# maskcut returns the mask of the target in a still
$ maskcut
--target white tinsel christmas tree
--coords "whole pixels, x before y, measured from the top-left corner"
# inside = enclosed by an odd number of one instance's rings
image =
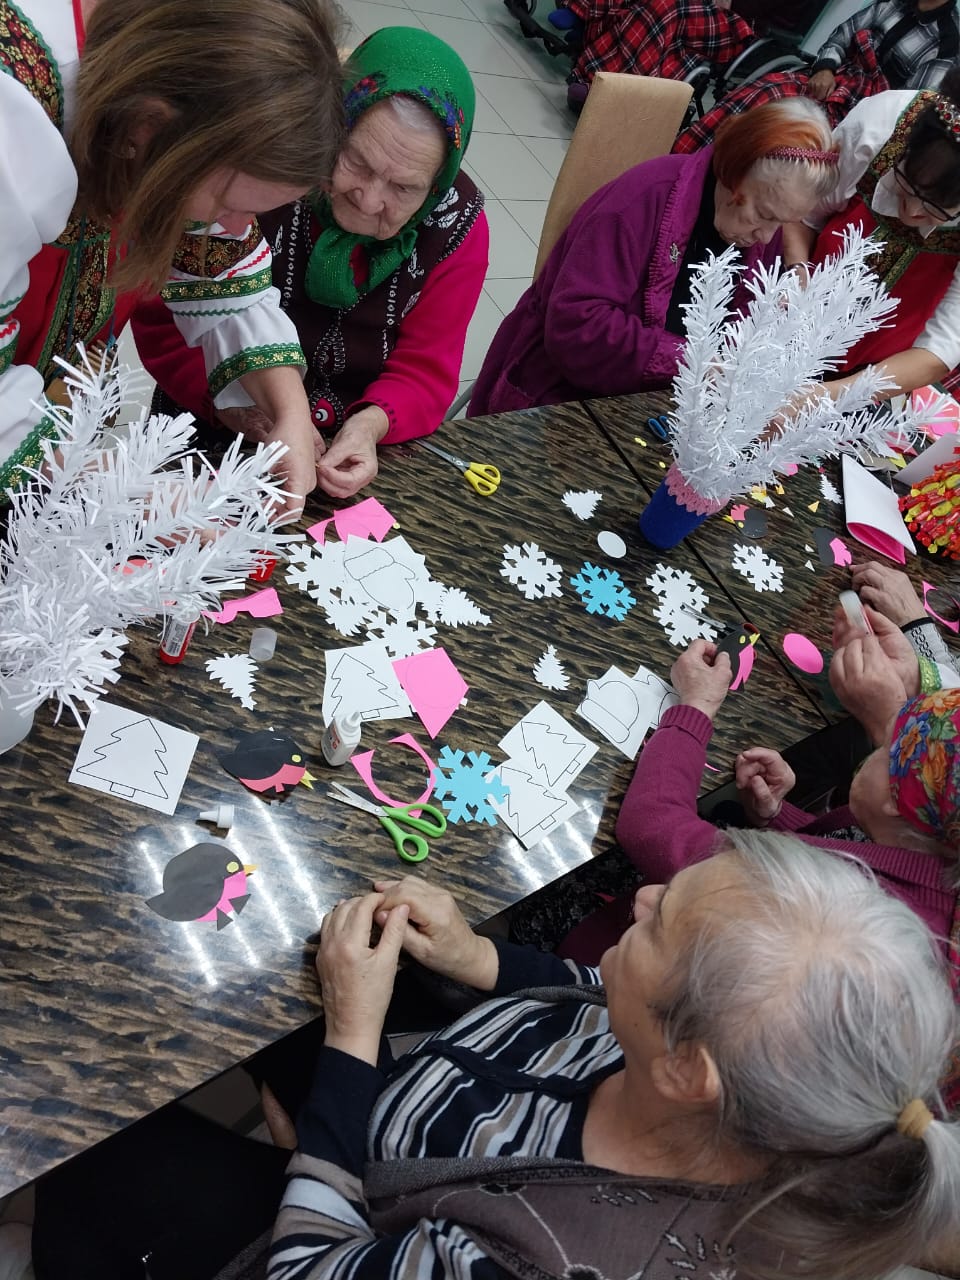
[[[116,444],[106,448],[103,434],[127,398],[130,375],[111,364],[95,369],[81,350],[82,370],[65,369],[73,403],[69,410],[50,410],[57,421],[59,444],[46,446],[44,463],[12,497],[6,538],[0,548],[0,688],[16,691],[16,706],[25,712],[54,697],[82,723],[79,704],[92,705],[107,682],[117,681],[127,626],[165,616],[171,610],[220,609],[220,593],[241,588],[263,552],[278,558],[294,535],[279,533],[274,513],[283,493],[269,473],[285,446],[273,443],[241,456],[239,437],[214,469],[203,456],[190,451],[191,417],[142,416]]]
[[[772,483],[789,465],[814,462],[861,445],[882,453],[889,438],[907,440],[930,416],[930,409],[896,408],[880,415],[873,398],[896,385],[870,365],[835,400],[822,393],[821,378],[838,367],[848,349],[891,318],[896,304],[867,263],[880,246],[853,229],[846,231],[841,251],[810,272],[806,285],[795,272],[779,276],[779,263],[757,268],[747,286],[752,297],[745,316],[730,319],[738,270],[733,247],[695,269],[685,323],[687,343],[672,387],[676,405],[671,417],[674,460],[682,479],[698,496],[720,506],[754,486]]]
[[[545,688],[556,691],[567,690],[569,683],[569,679],[562,664],[559,660],[555,646],[550,645],[535,665],[533,669],[534,678]]]

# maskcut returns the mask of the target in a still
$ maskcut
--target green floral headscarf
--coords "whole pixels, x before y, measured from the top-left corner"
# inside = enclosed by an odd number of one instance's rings
[[[352,128],[365,111],[388,97],[401,93],[422,103],[439,118],[449,141],[447,157],[425,202],[397,234],[387,241],[343,231],[334,221],[327,198],[318,199],[314,209],[323,228],[308,261],[305,290],[314,302],[343,309],[354,305],[362,295],[382,284],[414,251],[419,225],[439,203],[457,178],[472,128],[475,110],[475,91],[469,72],[459,55],[443,41],[427,31],[411,27],[391,27],[380,30],[361,43],[348,60],[346,71],[345,110],[348,128]],[[351,255],[358,244],[366,249],[368,260],[368,281],[358,288],[353,278]]]

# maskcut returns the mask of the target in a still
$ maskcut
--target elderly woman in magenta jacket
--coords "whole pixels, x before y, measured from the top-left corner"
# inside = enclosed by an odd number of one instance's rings
[[[780,253],[780,225],[806,216],[834,182],[836,161],[828,121],[819,106],[803,98],[776,102],[726,122],[713,148],[688,156],[667,155],[636,166],[594,194],[581,207],[551,253],[541,273],[502,324],[487,355],[470,404],[470,416],[560,402],[586,395],[614,395],[667,386],[674,375],[684,340],[683,304],[690,298],[690,267],[732,243],[740,247],[746,274],[759,263],[771,264]],[[735,302],[742,306],[747,296],[742,283]]]

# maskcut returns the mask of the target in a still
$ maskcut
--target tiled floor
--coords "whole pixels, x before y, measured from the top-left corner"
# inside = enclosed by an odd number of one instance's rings
[[[342,41],[349,45],[385,25],[420,25],[448,42],[460,53],[472,74],[477,92],[477,111],[474,131],[464,167],[486,194],[486,211],[490,226],[490,265],[484,290],[468,333],[461,376],[461,392],[475,380],[490,342],[504,315],[509,313],[530,281],[547,204],[576,120],[566,107],[565,76],[570,63],[547,54],[539,42],[526,40],[500,0],[340,0],[352,27]]]

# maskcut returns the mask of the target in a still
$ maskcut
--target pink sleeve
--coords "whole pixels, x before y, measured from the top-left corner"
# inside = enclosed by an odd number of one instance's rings
[[[375,404],[385,411],[391,423],[381,444],[396,443],[435,431],[457,394],[467,329],[479,298],[488,265],[489,227],[482,211],[460,246],[428,274],[418,302],[401,322],[399,338],[379,377],[369,385],[361,400],[347,409],[347,416],[364,404]]]
[[[649,883],[666,883],[678,870],[713,854],[721,837],[718,829],[698,816],[696,804],[706,758],[706,748],[712,734],[712,722],[698,709],[682,705],[669,708],[640,755],[617,821],[616,834],[619,845]]]
[[[803,830],[815,821],[816,815],[807,812],[788,802],[784,801],[778,814],[769,824],[770,828],[776,830],[797,832]]]

